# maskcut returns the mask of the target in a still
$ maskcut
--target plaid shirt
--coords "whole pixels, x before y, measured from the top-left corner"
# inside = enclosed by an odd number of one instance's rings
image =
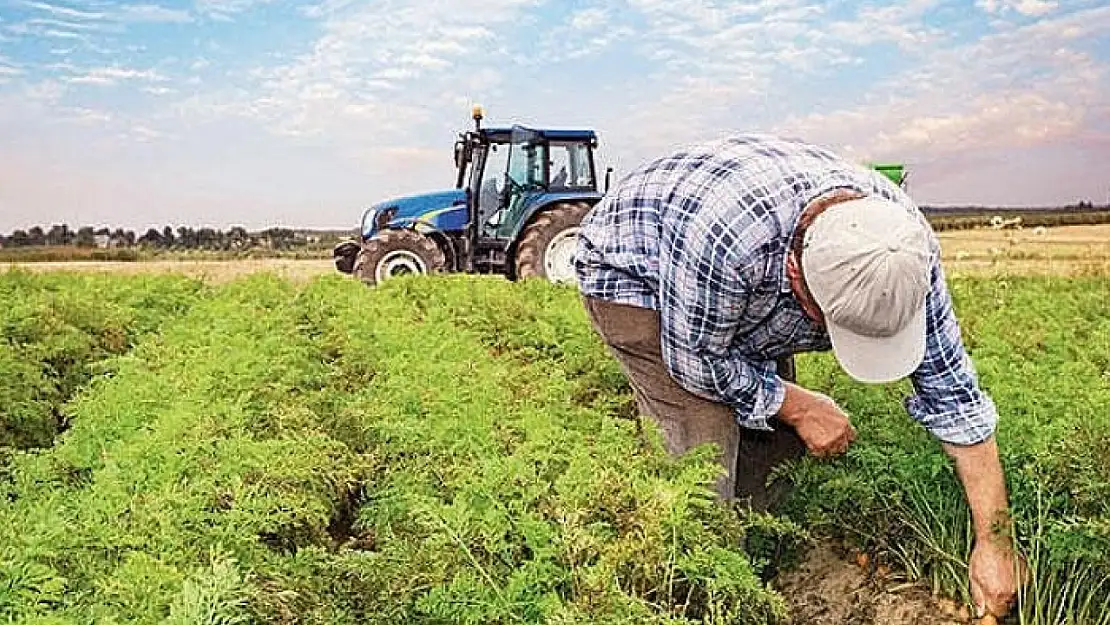
[[[827,333],[805,315],[791,289],[784,260],[801,210],[813,199],[837,189],[850,189],[896,201],[924,221],[924,217],[906,194],[879,172],[847,161],[825,149],[799,141],[752,133],[692,146],[647,163],[621,180],[582,221],[575,263],[582,295],[659,310],[662,354],[673,379],[694,394],[733,405],[740,425],[764,430],[783,402],[785,386],[777,374],[775,359],[795,353],[831,349]],[[998,419],[994,402],[979,386],[973,363],[963,346],[940,261],[940,243],[933,237],[932,289],[928,299],[927,349],[923,362],[910,377],[915,392],[904,403],[909,415],[942,441],[970,445],[992,434]]]

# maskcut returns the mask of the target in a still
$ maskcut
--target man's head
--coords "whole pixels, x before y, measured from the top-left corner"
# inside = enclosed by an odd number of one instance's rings
[[[917,368],[924,356],[926,326],[925,305],[930,286],[930,232],[926,223],[899,205],[879,198],[865,197],[835,203],[817,216],[805,231],[801,263],[807,288],[823,315],[835,356],[850,376],[864,382],[889,382],[905,377]]]

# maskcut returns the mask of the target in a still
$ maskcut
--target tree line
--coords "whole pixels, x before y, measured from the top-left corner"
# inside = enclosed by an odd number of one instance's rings
[[[56,224],[47,229],[37,225],[26,230],[18,229],[5,236],[0,234],[0,247],[10,248],[17,247],[58,246],[122,248],[139,247],[159,249],[187,249],[232,250],[265,247],[273,249],[290,249],[314,243],[317,238],[298,233],[292,229],[276,227],[256,232],[249,232],[241,226],[235,226],[225,231],[208,227],[196,228],[180,226],[175,229],[168,225],[161,229],[150,228],[140,236],[133,230],[86,226],[74,229],[65,224]]]

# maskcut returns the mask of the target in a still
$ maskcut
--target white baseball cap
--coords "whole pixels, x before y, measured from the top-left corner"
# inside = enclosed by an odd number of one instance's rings
[[[924,357],[926,333],[926,297],[930,289],[931,233],[926,223],[899,204],[875,197],[867,197],[834,204],[816,217],[805,233],[801,262],[807,286],[823,313],[835,357],[850,376],[861,382],[878,383],[895,381],[913,373]]]

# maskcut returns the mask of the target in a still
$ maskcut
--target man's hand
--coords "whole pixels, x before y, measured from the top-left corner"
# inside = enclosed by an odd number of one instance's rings
[[[989,615],[1003,617],[1010,611],[1016,599],[1016,590],[1027,575],[1026,563],[1009,545],[1009,541],[1004,537],[999,537],[992,540],[977,541],[971,554],[969,564],[970,589],[977,618]]]
[[[786,383],[786,396],[779,412],[779,418],[797,431],[810,453],[817,457],[827,457],[842,454],[855,439],[856,433],[847,416],[832,399],[822,394],[813,392],[791,383]]]
[[[969,582],[976,616],[1004,616],[1010,611],[1020,585],[1024,584],[1027,576],[1027,565],[1019,554],[1015,553],[1009,529],[1010,523],[1006,490],[996,442],[993,436],[978,444],[970,446],[944,445],[945,449],[955,461],[958,475],[964,486],[974,523],[975,543],[969,562]]]

